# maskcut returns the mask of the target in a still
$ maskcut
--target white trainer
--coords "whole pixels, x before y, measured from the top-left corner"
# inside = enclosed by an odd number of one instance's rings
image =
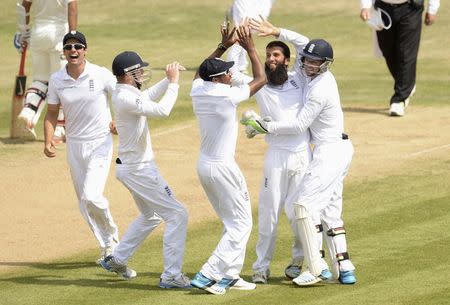
[[[230,288],[230,289],[243,290],[252,290],[256,289],[256,284],[248,282],[241,278],[239,278]]]
[[[405,112],[405,104],[404,102],[401,102],[397,103],[392,103],[390,107],[390,116],[404,116]]]
[[[131,279],[135,278],[137,275],[136,271],[135,271],[127,266],[127,265],[120,262],[119,262],[114,256],[110,255],[100,262],[101,266],[106,270],[110,272],[114,272],[116,273],[123,278],[128,280]]]
[[[255,271],[252,277],[253,284],[254,283],[267,284],[270,276],[270,270],[266,270],[262,271]]]
[[[323,280],[319,277],[317,277],[310,273],[309,270],[306,270],[297,277],[293,279],[293,282],[299,286],[309,286],[317,283]]]
[[[169,278],[162,278],[161,276],[159,286],[161,288],[169,288],[167,289],[176,288],[189,289],[194,287],[190,284],[190,279],[183,273],[179,275],[180,276]]]

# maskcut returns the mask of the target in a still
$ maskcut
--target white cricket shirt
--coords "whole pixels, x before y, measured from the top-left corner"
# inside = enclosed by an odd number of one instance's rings
[[[304,132],[309,128],[311,135],[311,141],[315,146],[327,143],[333,143],[342,140],[342,134],[344,129],[343,118],[343,114],[340,103],[340,99],[337,85],[334,77],[330,71],[319,75],[307,84],[304,94],[305,105],[301,110],[299,115],[295,121],[269,122],[267,126],[269,133],[280,134],[291,134]]]
[[[33,12],[33,16],[32,20],[36,25],[40,24],[47,25],[50,23],[54,24],[63,25],[68,22],[68,3],[76,0],[24,0],[31,3],[32,3],[31,8]]]
[[[90,63],[86,61],[85,69],[78,79],[73,79],[67,72],[66,67],[52,74],[49,84],[47,100],[48,104],[61,104],[65,115],[66,137],[68,141],[75,140],[93,140],[105,136],[110,133],[109,125],[112,120],[108,100],[108,93],[112,92],[116,84],[116,80],[112,73],[107,69]]]
[[[201,142],[200,152],[202,157],[212,160],[225,160],[234,159],[238,130],[238,125],[236,115],[236,109],[239,103],[246,100],[250,97],[250,89],[247,84],[236,87],[220,83],[215,83],[203,80],[199,78],[194,80],[190,94],[192,98],[194,111],[199,123]]]
[[[123,164],[134,164],[153,161],[154,157],[149,130],[147,122],[147,117],[167,117],[170,113],[176,101],[178,94],[179,85],[175,83],[169,83],[169,79],[164,79],[147,90],[141,91],[136,87],[126,84],[117,84],[112,96],[112,100],[115,114],[115,122],[119,138],[118,154],[120,159]],[[158,104],[153,101],[161,97],[165,93]]]

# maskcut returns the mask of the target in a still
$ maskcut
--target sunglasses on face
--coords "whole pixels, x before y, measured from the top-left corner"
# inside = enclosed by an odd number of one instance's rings
[[[73,49],[78,50],[84,49],[85,47],[86,46],[80,43],[76,43],[74,44],[65,44],[63,47],[63,49],[69,51]]]

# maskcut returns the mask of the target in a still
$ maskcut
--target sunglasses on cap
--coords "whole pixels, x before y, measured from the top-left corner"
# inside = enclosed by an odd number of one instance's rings
[[[80,50],[85,48],[85,45],[84,45],[80,43],[69,44],[71,43],[67,44],[66,43],[63,47],[63,49],[69,51],[73,49],[74,48],[76,50]]]

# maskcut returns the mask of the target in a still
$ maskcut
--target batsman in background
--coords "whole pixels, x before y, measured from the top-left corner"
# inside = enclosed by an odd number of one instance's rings
[[[266,122],[260,119],[250,119],[243,121],[244,125],[250,126],[260,133],[267,133],[277,135],[285,135],[302,133],[309,129],[313,146],[313,158],[298,189],[298,193],[294,200],[294,208],[297,233],[301,241],[308,268],[292,281],[299,286],[308,286],[321,281],[322,264],[316,234],[316,227],[321,224],[323,228],[325,237],[332,261],[333,277],[343,284],[356,284],[355,268],[349,258],[342,214],[343,203],[342,199],[344,179],[348,172],[354,151],[353,146],[348,136],[344,132],[344,121],[337,84],[333,75],[328,69],[333,61],[333,50],[330,44],[322,39],[315,39],[308,42],[304,48],[299,51],[300,59],[300,68],[307,80],[303,96],[304,105],[295,120]]]
[[[258,211],[258,241],[256,247],[257,258],[253,265],[253,282],[267,284],[270,274],[270,263],[274,255],[277,232],[277,228],[281,212],[284,209],[291,225],[294,235],[296,235],[293,202],[311,159],[310,138],[309,129],[301,133],[281,135],[266,134],[265,141],[269,144],[265,156],[263,178],[259,194]],[[255,95],[262,117],[276,121],[284,121],[295,120],[303,105],[303,90],[306,83],[306,79],[299,70],[298,62],[291,71],[288,71],[290,60],[290,49],[283,41],[291,43],[298,53],[310,41],[307,37],[292,31],[275,27],[261,16],[257,19],[250,19],[250,27],[263,37],[272,36],[280,40],[270,41],[266,47],[265,73],[269,82],[260,90]],[[298,237],[295,237],[292,249],[292,261],[285,269],[285,274],[290,280],[300,275],[303,262],[303,251]],[[250,82],[253,78],[238,71],[233,66],[233,83],[242,84]],[[321,277],[326,280],[332,276],[325,261],[322,259],[322,270]],[[252,110],[243,113],[243,119],[256,115]],[[248,138],[252,138],[255,134],[251,133],[252,129],[246,128]],[[319,231],[318,240],[321,247],[322,235]]]
[[[116,177],[130,191],[141,214],[132,222],[112,255],[105,258],[100,264],[107,270],[115,272],[124,278],[129,279],[136,276],[136,272],[127,266],[129,260],[136,250],[146,238],[163,220],[166,224],[163,241],[164,265],[164,270],[160,278],[159,287],[164,288],[191,288],[190,279],[181,272],[183,261],[188,220],[188,214],[186,208],[178,201],[167,183],[161,175],[155,161],[148,125],[147,117],[168,117],[178,97],[180,70],[185,70],[177,61],[166,66],[166,77],[148,89],[141,91],[149,79],[149,64],[143,61],[137,53],[130,51],[126,51],[117,55],[113,61],[112,66],[113,72],[117,79],[117,84],[112,97],[115,113],[115,121],[119,139],[118,153],[119,157],[116,161]]]
[[[198,121],[201,140],[200,155],[197,165],[198,175],[203,188],[209,200],[224,226],[221,238],[215,250],[190,284],[213,294],[224,294],[228,288],[244,290],[252,290],[256,288],[255,283],[250,283],[239,277],[244,261],[247,242],[251,232],[252,224],[252,218],[250,201],[246,181],[235,160],[235,151],[238,133],[238,124],[236,116],[236,109],[240,103],[247,100],[266,84],[266,76],[248,27],[240,26],[237,31],[239,42],[248,53],[252,64],[253,79],[250,83],[239,86],[231,86],[232,75],[230,69],[235,63],[224,61],[220,58],[227,49],[235,43],[235,28],[229,32],[226,22],[221,27],[222,41],[211,55],[202,62],[195,76],[192,87],[191,94],[194,112]]]
[[[32,58],[33,80],[30,86],[26,91],[24,101],[24,106],[18,117],[19,121],[27,133],[27,138],[36,139],[36,134],[34,129],[44,108],[48,89],[48,82],[51,74],[63,68],[67,62],[63,54],[62,38],[66,32],[76,30],[77,26],[77,0],[61,0],[57,1],[43,0],[23,0],[23,3],[17,3],[17,16],[19,32],[15,36],[15,45],[21,53],[24,46],[29,46]],[[54,135],[54,139],[55,143],[65,141],[64,117],[62,109],[59,109],[58,122]],[[33,13],[34,18],[30,18],[30,9]],[[30,31],[30,21],[34,23]]]

